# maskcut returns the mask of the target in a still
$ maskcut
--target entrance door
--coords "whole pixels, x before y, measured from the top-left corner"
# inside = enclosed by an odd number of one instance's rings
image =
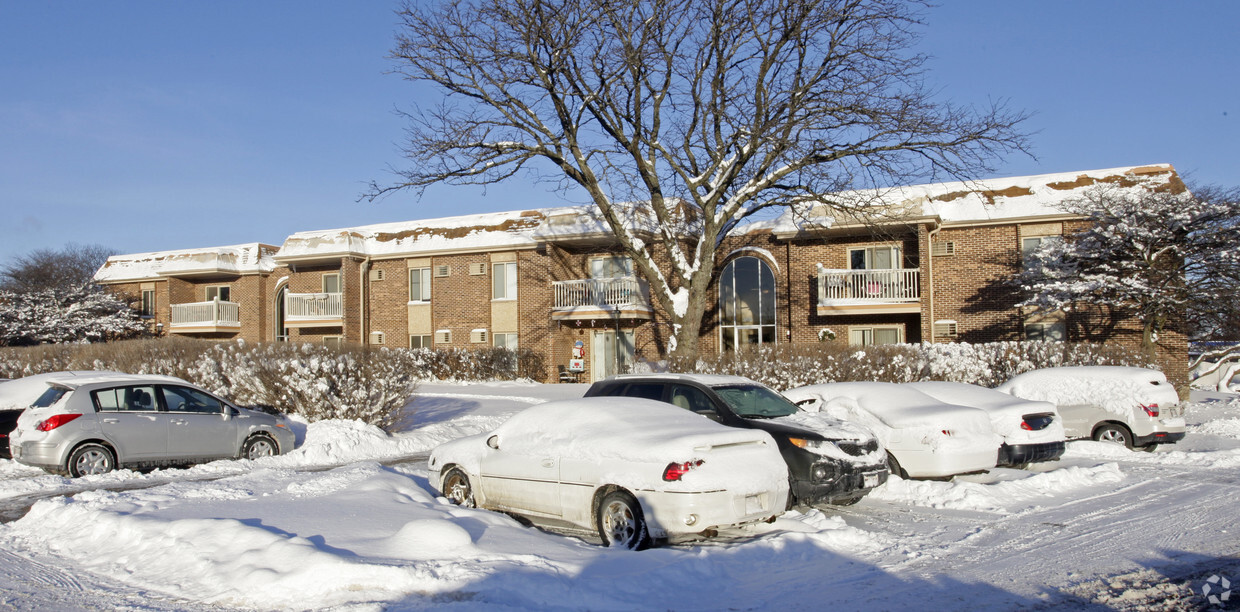
[[[592,346],[592,382],[617,374],[629,372],[633,363],[635,354],[633,331],[594,331]]]

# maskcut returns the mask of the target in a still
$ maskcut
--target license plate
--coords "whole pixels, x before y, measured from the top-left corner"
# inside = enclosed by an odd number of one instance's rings
[[[876,473],[868,473],[864,475],[863,488],[873,488],[879,485],[879,475]]]

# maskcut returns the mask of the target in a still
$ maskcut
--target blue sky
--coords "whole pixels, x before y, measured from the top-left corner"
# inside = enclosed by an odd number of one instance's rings
[[[59,248],[66,243],[99,244],[127,253],[261,241],[277,244],[294,231],[564,204],[570,201],[529,180],[517,179],[489,189],[445,186],[428,190],[420,200],[401,193],[374,203],[356,201],[370,180],[390,181],[389,166],[402,164],[398,145],[405,124],[393,111],[429,94],[387,72],[396,22],[396,1],[337,2],[239,1],[36,2],[0,0],[0,228],[0,261],[39,248]],[[1037,160],[1018,155],[997,163],[996,177],[1167,162],[1199,182],[1240,185],[1235,143],[1240,142],[1240,36],[1240,3],[1226,1],[1173,3],[1145,1],[949,0],[926,14],[921,50],[933,56],[927,80],[955,103],[984,105],[996,98],[1037,114],[1028,124]]]

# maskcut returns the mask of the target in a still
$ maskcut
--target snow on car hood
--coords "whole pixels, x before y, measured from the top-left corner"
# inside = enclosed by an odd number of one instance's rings
[[[872,430],[863,425],[846,422],[827,413],[803,411],[792,415],[770,419],[770,422],[786,425],[814,432],[832,441],[836,440],[856,445],[861,454],[857,456],[847,452],[831,441],[812,445],[805,449],[816,454],[858,464],[868,465],[886,462],[886,450]],[[876,444],[873,450],[866,452],[863,447],[872,441]]]
[[[967,452],[985,448],[998,448],[1003,439],[994,433],[988,415],[981,409],[944,403],[916,390],[892,383],[851,382],[807,386],[787,391],[783,394],[809,412],[820,411],[842,420],[861,424],[872,429],[885,446],[892,447],[893,443],[913,438],[934,450]]]
[[[1051,402],[1059,406],[1078,405],[1093,405],[1115,414],[1127,417],[1140,404],[1157,404],[1164,410],[1180,402],[1176,391],[1162,372],[1143,368],[1112,366],[1077,366],[1040,369],[1018,375],[999,386],[997,390],[1021,398]]]
[[[937,382],[910,383],[906,385],[943,402],[981,409],[989,415],[994,432],[1003,437],[1007,444],[1032,444],[1065,441],[1065,436],[1062,420],[1055,405],[1044,401],[1028,400],[983,387],[963,383]],[[1025,414],[1051,413],[1054,417],[1052,423],[1042,430],[1033,431],[1022,429]]]

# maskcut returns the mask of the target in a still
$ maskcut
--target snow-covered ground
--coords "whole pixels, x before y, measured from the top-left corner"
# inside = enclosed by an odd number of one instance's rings
[[[0,526],[0,609],[204,609],[208,608],[394,610],[449,609],[679,609],[1005,609],[1062,606],[1082,608],[1194,608],[1209,576],[1240,579],[1235,498],[1240,486],[1240,397],[1196,392],[1188,410],[1189,436],[1181,443],[1154,453],[1133,452],[1097,442],[1071,442],[1064,460],[1025,471],[1002,469],[949,482],[892,480],[855,506],[790,512],[771,525],[723,539],[638,552],[611,550],[575,538],[539,531],[498,513],[454,507],[435,499],[426,480],[425,453],[442,441],[490,430],[515,412],[537,402],[581,396],[585,386],[496,383],[467,385],[423,384],[394,436],[351,422],[321,422],[301,427],[294,452],[253,462],[222,461],[183,470],[129,471],[70,480],[0,460],[0,508],[30,511]]]

